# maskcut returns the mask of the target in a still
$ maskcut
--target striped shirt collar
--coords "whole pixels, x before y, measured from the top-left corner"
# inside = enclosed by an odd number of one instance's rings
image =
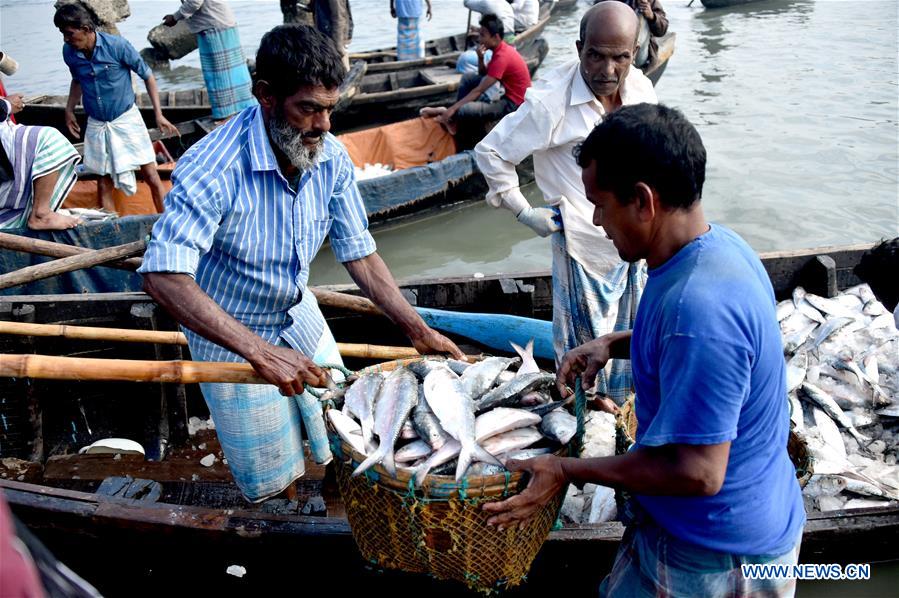
[[[253,171],[265,171],[280,170],[268,136],[261,106],[257,105],[251,109],[255,111],[249,129],[250,163]],[[323,147],[313,169],[317,169],[321,163],[332,159],[337,155],[339,142],[331,133],[325,133]]]

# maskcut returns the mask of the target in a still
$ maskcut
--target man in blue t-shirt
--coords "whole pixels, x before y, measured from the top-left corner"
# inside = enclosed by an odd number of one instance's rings
[[[425,42],[422,38],[420,21],[424,6],[426,4],[426,16],[430,22],[432,14],[431,0],[389,0],[391,16],[397,19],[397,61],[417,60],[424,57]]]
[[[483,507],[497,514],[489,522],[503,527],[528,518],[566,484],[591,482],[625,490],[632,496],[622,515],[628,527],[612,571],[601,586],[602,595],[793,596],[795,579],[745,579],[739,566],[752,563],[796,564],[805,517],[801,494],[786,448],[789,430],[784,363],[772,287],[761,262],[748,245],[730,229],[706,223],[700,199],[705,175],[706,152],[696,129],[677,111],[660,105],[640,104],[624,107],[604,119],[577,150],[587,197],[594,206],[593,224],[603,227],[624,261],[646,260],[650,272],[632,331],[611,333],[571,351],[563,359],[557,376],[561,387],[578,377],[590,382],[610,358],[632,358],[638,426],[634,447],[625,455],[592,459],[545,457],[507,464],[510,469],[534,473],[528,488],[518,496]]]

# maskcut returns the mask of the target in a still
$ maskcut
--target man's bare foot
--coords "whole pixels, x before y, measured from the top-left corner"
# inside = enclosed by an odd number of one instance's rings
[[[61,230],[70,229],[75,227],[82,223],[82,219],[75,217],[62,215],[55,212],[50,212],[41,214],[32,213],[28,220],[27,224],[28,228],[35,230]]]
[[[420,109],[420,116],[424,118],[434,118],[439,116],[443,114],[447,109],[446,107],[424,107]]]

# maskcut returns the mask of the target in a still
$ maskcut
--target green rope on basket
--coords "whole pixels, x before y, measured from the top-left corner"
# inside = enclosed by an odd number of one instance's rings
[[[506,469],[504,472],[504,481],[503,498],[507,497],[509,494],[509,487],[512,473]]]
[[[318,364],[320,368],[335,370],[340,372],[347,378],[356,374],[352,371],[340,364],[326,364]],[[320,391],[306,383],[304,383],[304,390],[317,399],[321,399],[327,391]],[[334,407],[333,401],[327,398],[326,402],[332,407]],[[346,382],[335,383],[339,387],[345,386]]]
[[[468,476],[465,476],[461,482],[459,488],[459,496],[461,501],[467,501],[468,495]]]

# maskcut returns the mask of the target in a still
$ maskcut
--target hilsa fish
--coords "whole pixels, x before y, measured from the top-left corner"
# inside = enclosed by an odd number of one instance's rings
[[[379,444],[373,453],[354,470],[353,476],[359,475],[377,463],[382,463],[385,469],[391,476],[396,477],[396,468],[394,450],[395,443],[409,414],[418,401],[418,379],[408,368],[400,367],[389,374],[382,383],[376,402],[374,416],[374,430],[379,438]]]

